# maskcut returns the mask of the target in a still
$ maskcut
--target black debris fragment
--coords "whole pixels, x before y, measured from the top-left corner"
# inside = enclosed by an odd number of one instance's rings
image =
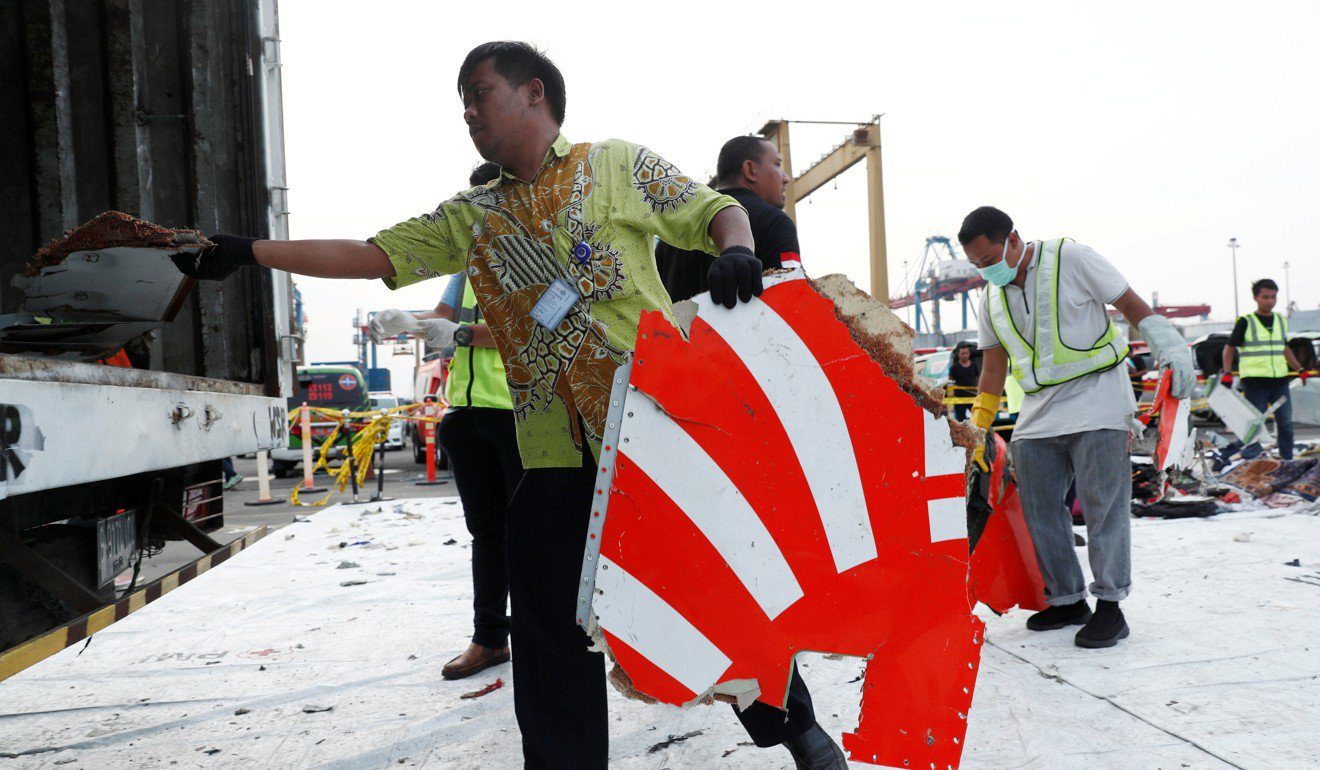
[[[696,730],[684,734],[680,736],[671,735],[664,741],[655,744],[648,748],[648,753],[655,753],[676,743],[682,742],[704,734],[704,730]]]

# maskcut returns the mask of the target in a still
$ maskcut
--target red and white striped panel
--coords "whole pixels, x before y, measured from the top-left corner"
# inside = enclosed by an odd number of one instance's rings
[[[922,410],[853,340],[827,300],[796,272],[768,278],[763,297],[729,311],[702,297],[687,340],[657,312],[643,317],[626,390],[615,388],[614,430],[602,458],[602,488],[609,496],[595,511],[583,577],[596,624],[637,690],[668,703],[686,704],[734,680],[756,680],[762,701],[782,707],[793,655],[807,649],[869,658],[860,729],[844,739],[855,760],[913,767],[957,765],[979,657],[980,632],[969,595],[963,451],[952,444],[947,421]]]

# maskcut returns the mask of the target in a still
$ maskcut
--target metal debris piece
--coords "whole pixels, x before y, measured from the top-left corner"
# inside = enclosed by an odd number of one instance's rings
[[[1008,452],[1006,442],[995,434],[985,456],[991,463],[990,474],[973,472],[968,501],[968,528],[971,547],[970,587],[974,598],[998,613],[1006,613],[1015,606],[1031,610],[1043,610],[1047,606],[1043,580],[1034,552],[1034,545],[1025,521],[1015,480],[1007,469]]]
[[[195,254],[212,244],[196,231],[167,229],[113,210],[103,213],[43,247],[28,264],[25,276],[16,276],[12,281],[22,298],[20,306],[23,311],[60,320],[83,321],[171,321],[195,282],[183,275],[174,264],[170,256],[185,252]]]
[[[333,706],[307,705],[302,706],[302,713],[318,713],[333,711]]]
[[[982,624],[972,613],[964,478],[969,436],[944,417],[940,398],[911,373],[911,333],[888,309],[837,276],[810,282],[795,271],[767,277],[763,296],[729,311],[700,296],[687,338],[660,313],[644,314],[631,365],[616,378],[602,451],[601,490],[590,523],[578,619],[618,664],[610,680],[629,693],[680,706],[712,698],[728,682],[756,680],[760,701],[782,708],[794,656],[803,649],[867,658],[859,728],[842,739],[853,760],[895,766],[944,768],[959,763],[982,642]],[[719,372],[721,387],[712,388],[708,372]]]
[[[1305,383],[1295,379],[1290,385],[1294,422],[1315,426],[1320,426],[1320,380],[1312,378]]]
[[[704,734],[704,730],[699,729],[677,736],[670,734],[667,739],[658,743],[654,744],[648,748],[647,753],[652,754],[656,753],[676,743],[679,743]],[[732,752],[726,752],[726,756]]]
[[[1224,423],[1227,428],[1246,446],[1257,440],[1263,447],[1274,444],[1268,431],[1263,430],[1266,418],[1273,410],[1263,414],[1247,401],[1243,395],[1229,386],[1225,386],[1215,380],[1210,382],[1207,394],[1207,405]]]
[[[0,353],[59,358],[82,361],[95,361],[112,355],[134,339],[158,327],[159,322],[126,322],[118,323],[102,321],[78,322],[38,323],[30,313],[0,316]]]

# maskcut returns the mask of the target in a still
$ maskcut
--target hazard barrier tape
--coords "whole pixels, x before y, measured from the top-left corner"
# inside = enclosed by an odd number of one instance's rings
[[[371,459],[377,444],[386,440],[391,422],[402,414],[420,410],[427,405],[419,403],[363,412],[344,412],[321,407],[299,406],[290,413],[290,429],[301,417],[303,409],[335,422],[334,428],[321,445],[319,455],[312,469],[313,474],[320,469],[332,474],[332,483],[324,498],[309,503],[301,501],[299,485],[293,488],[290,497],[291,505],[318,507],[326,505],[335,494],[346,489],[353,474],[359,487],[364,484],[371,467]],[[344,461],[333,473],[328,463],[330,454],[346,423],[357,423],[357,433],[353,435],[350,450],[352,462]],[[429,417],[419,414],[409,414],[402,418],[419,423],[439,423],[444,417]],[[312,437],[302,437],[307,441]]]
[[[227,560],[265,536],[269,528],[263,525],[216,551],[209,553],[118,600],[53,630],[22,643],[0,653],[0,682],[25,669],[96,633]]]

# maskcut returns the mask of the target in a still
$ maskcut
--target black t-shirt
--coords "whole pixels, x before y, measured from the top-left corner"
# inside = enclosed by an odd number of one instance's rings
[[[796,226],[792,219],[780,209],[768,203],[746,188],[733,188],[719,191],[738,201],[747,211],[754,240],[756,257],[761,260],[763,269],[781,268],[788,262],[799,262]],[[656,247],[656,264],[665,287],[674,303],[708,291],[707,273],[716,256],[699,251],[679,249],[662,241]]]
[[[979,382],[980,370],[974,360],[964,367],[955,359],[951,364],[949,371],[949,378],[954,385],[965,387],[973,387],[978,386]]]

